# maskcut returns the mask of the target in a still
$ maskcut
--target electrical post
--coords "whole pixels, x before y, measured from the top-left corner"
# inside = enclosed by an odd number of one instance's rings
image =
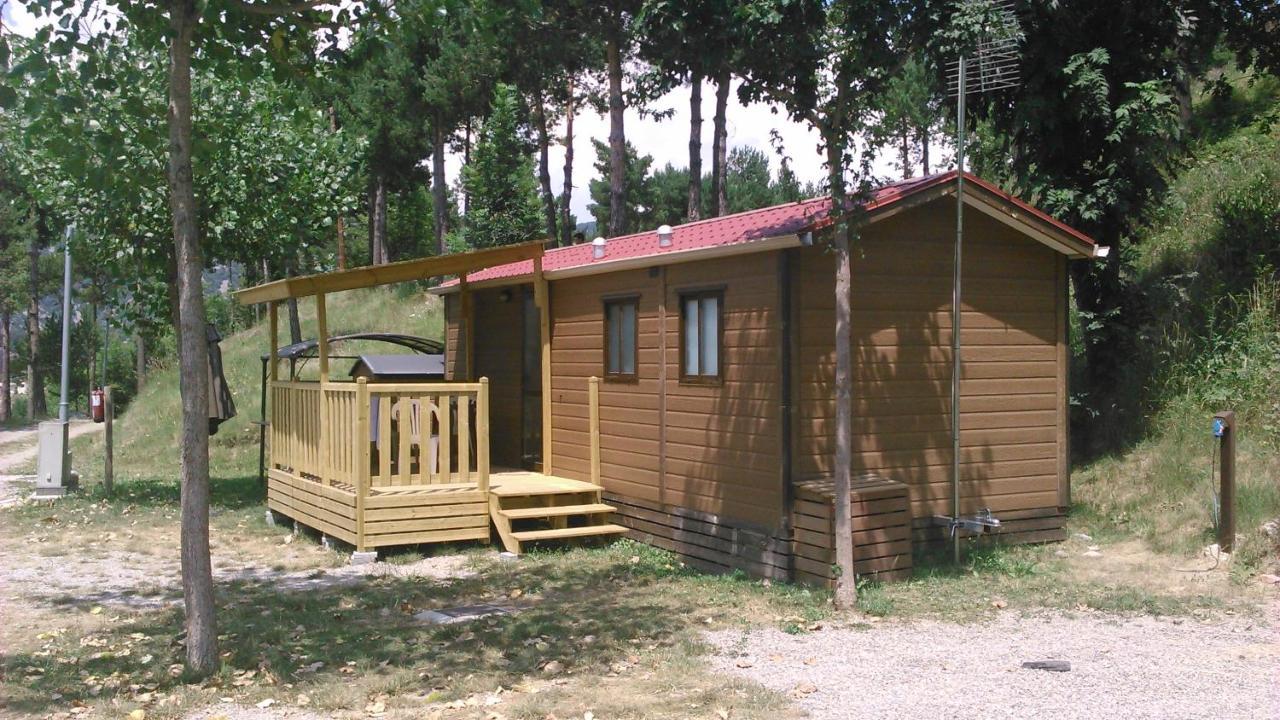
[[[113,459],[113,428],[114,408],[112,396],[112,386],[108,384],[104,388],[104,420],[105,424],[104,433],[105,454],[103,483],[105,493],[109,496],[113,495],[114,486]]]
[[[69,450],[69,413],[68,398],[70,374],[69,359],[71,296],[72,287],[70,242],[74,232],[74,225],[69,225],[65,232],[62,334],[59,416],[58,421],[47,421],[40,423],[38,432],[39,444],[37,463],[37,474],[34,495],[37,499],[59,498],[65,495],[68,489],[74,489],[77,483],[77,477],[71,470],[71,456]]]
[[[1213,424],[1214,437],[1219,441],[1220,481],[1218,519],[1218,547],[1221,552],[1231,553],[1234,549],[1235,529],[1234,507],[1235,501],[1235,461],[1236,429],[1235,414],[1232,410],[1215,413]]]

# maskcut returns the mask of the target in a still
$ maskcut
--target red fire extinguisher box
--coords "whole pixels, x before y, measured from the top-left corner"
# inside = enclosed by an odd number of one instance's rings
[[[104,422],[105,418],[105,403],[104,399],[105,395],[102,388],[95,388],[91,390],[90,399],[91,414],[93,422],[98,423]]]

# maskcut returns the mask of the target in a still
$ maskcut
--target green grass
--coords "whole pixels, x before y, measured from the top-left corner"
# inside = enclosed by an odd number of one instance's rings
[[[152,372],[145,386],[116,423],[115,465],[118,478],[174,478],[178,471],[178,442],[181,420],[181,403],[176,364],[171,362]],[[258,427],[252,423],[260,417],[261,356],[270,350],[266,322],[226,337],[221,343],[224,372],[239,414],[222,425],[210,441],[211,475],[215,478],[256,475],[258,463]],[[370,331],[395,332],[439,339],[443,336],[442,305],[438,299],[411,285],[390,289],[375,289],[340,293],[328,296],[327,311],[331,335]],[[72,442],[78,468],[94,481],[101,476],[102,437],[93,437]],[[305,298],[299,304],[303,338],[315,337],[314,303]],[[393,345],[366,342],[341,345],[343,354],[366,352],[392,353],[399,349]],[[281,307],[281,344],[289,344],[287,312]],[[335,361],[332,370],[335,377],[348,372],[350,361]],[[314,359],[305,370],[314,374]]]
[[[1124,391],[1136,397],[1130,423],[1142,436],[1122,453],[1094,460],[1072,476],[1076,519],[1102,531],[1139,537],[1158,551],[1187,555],[1215,541],[1214,497],[1218,483],[1210,477],[1214,444],[1209,427],[1214,412],[1230,408],[1238,413],[1237,528],[1242,537],[1236,570],[1241,577],[1273,560],[1278,549],[1257,530],[1262,523],[1280,517],[1280,357],[1280,121],[1280,81],[1271,76],[1247,78],[1235,72],[1228,77],[1231,92],[1205,96],[1197,106],[1188,155],[1171,177],[1169,190],[1126,250],[1141,317],[1129,318],[1139,351],[1125,372]]]
[[[913,577],[906,582],[868,583],[860,588],[859,607],[868,615],[885,618],[924,618],[955,622],[980,621],[1008,612],[1035,612],[1045,609],[1070,612],[1093,611],[1124,615],[1143,614],[1177,616],[1229,609],[1235,612],[1254,612],[1249,601],[1225,597],[1222,588],[1208,586],[1199,591],[1166,588],[1126,575],[1123,570],[1112,575],[1084,573],[1077,557],[1083,548],[1072,542],[1065,545],[1069,550],[1063,555],[1063,545],[1015,546],[969,542],[960,566],[953,564],[948,553],[925,552],[916,556]],[[1102,545],[1104,555],[1113,551],[1108,545]],[[1163,563],[1168,559],[1152,557],[1152,562]]]

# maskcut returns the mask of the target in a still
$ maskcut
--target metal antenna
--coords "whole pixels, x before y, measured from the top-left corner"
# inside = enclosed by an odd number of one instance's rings
[[[961,8],[976,9],[986,6],[989,16],[973,50],[947,63],[948,94],[957,100],[956,137],[957,186],[956,191],[956,235],[953,260],[951,425],[953,459],[951,484],[952,500],[950,527],[954,562],[960,563],[960,528],[969,526],[960,517],[960,467],[961,463],[960,414],[962,282],[965,134],[965,101],[967,96],[995,92],[1019,85],[1019,48],[1021,36],[1020,27],[1014,8],[1014,0],[958,0]],[[999,524],[988,512],[984,527],[990,528]]]

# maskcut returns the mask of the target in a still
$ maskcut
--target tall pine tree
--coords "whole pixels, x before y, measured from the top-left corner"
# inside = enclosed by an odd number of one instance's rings
[[[470,200],[466,215],[466,240],[473,248],[487,248],[529,241],[538,235],[542,226],[537,188],[529,146],[519,134],[517,119],[517,94],[511,86],[500,83],[495,89],[490,114],[482,128],[470,162],[463,170],[463,181]]]

